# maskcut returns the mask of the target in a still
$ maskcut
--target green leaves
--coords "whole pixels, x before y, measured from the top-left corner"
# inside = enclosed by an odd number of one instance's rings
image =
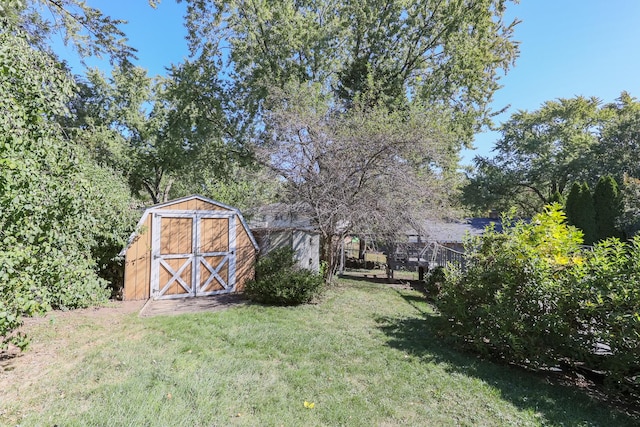
[[[608,119],[601,133],[600,143],[594,155],[598,161],[594,163],[601,175],[611,174],[620,184],[623,180],[624,175],[640,178],[640,158],[638,154],[640,150],[640,109],[640,103],[627,92],[622,92],[619,98],[614,102],[606,105],[603,110],[608,115]]]
[[[324,280],[322,276],[314,272],[296,267],[295,252],[291,247],[283,247],[272,250],[265,256],[260,258],[256,266],[256,279],[248,282],[245,288],[245,293],[251,300],[262,303],[277,305],[297,305],[311,302],[313,298],[322,292],[324,285]]]
[[[65,44],[69,45],[83,58],[91,56],[99,57],[106,56],[112,61],[124,64],[134,57],[135,50],[128,45],[125,34],[120,27],[125,21],[103,15],[101,11],[88,5],[84,1],[74,0],[5,0],[0,8],[0,18],[5,18],[11,32],[14,28],[17,34],[25,32],[31,45],[42,51],[49,51],[50,36],[62,36]]]
[[[591,369],[607,371],[609,385],[623,388],[630,386],[629,381],[640,373],[637,363],[640,358],[640,324],[636,315],[640,302],[640,240],[636,239],[629,245],[614,238],[597,243],[592,251],[580,249],[582,233],[572,226],[567,226],[559,205],[551,205],[527,222],[517,222],[500,233],[488,228],[481,237],[472,239],[466,247],[466,271],[450,268],[445,272],[446,280],[436,304],[448,320],[451,332],[472,348],[486,355],[531,368],[556,366],[563,360],[571,364],[582,364]],[[596,348],[609,348],[608,352],[594,352]]]
[[[531,215],[537,212],[547,203],[555,192],[565,193],[565,188],[573,181],[591,177],[590,164],[590,152],[598,144],[597,131],[602,122],[603,113],[598,109],[600,101],[595,98],[578,97],[548,101],[539,109],[533,112],[519,111],[500,127],[502,137],[496,144],[495,149],[497,153],[494,159],[476,158],[477,175],[471,178],[472,186],[483,188],[482,198],[469,191],[469,201],[478,206],[485,206],[497,200],[510,206],[518,205],[522,214]],[[484,197],[484,193],[489,193],[492,198]]]
[[[57,119],[67,113],[66,104],[75,85],[49,55],[38,51],[27,44],[24,37],[5,32],[0,35],[0,110],[4,112],[0,117],[0,151],[3,160],[0,164],[0,276],[0,334],[4,344],[11,342],[26,345],[25,337],[11,334],[20,324],[21,317],[52,308],[72,308],[102,302],[108,294],[105,282],[97,277],[93,250],[106,240],[105,233],[100,231],[100,213],[98,206],[107,205],[115,198],[113,192],[106,191],[94,194],[85,173],[92,179],[97,171],[84,168],[85,154],[66,138]],[[117,207],[126,215],[128,202]]]
[[[539,212],[544,205],[550,202],[556,192],[567,197],[572,181],[585,182],[593,188],[601,176],[611,175],[620,185],[626,176],[638,177],[640,160],[637,154],[640,150],[640,103],[624,91],[616,102],[602,106],[600,99],[579,97],[545,102],[537,111],[519,111],[500,127],[502,135],[495,145],[497,155],[493,158],[477,157],[475,161],[476,171],[471,177],[466,194],[466,201],[477,209],[505,209],[517,205],[521,214],[527,216]]]
[[[591,245],[595,242],[597,237],[596,222],[594,203],[591,191],[587,183],[585,182],[580,186],[580,190],[577,194],[577,198],[575,201],[575,211],[570,219],[570,223],[581,229],[585,236],[584,240],[586,245]]]
[[[621,233],[617,229],[617,225],[622,213],[622,199],[618,191],[617,182],[610,176],[604,176],[599,179],[593,194],[586,183],[580,184],[574,183],[567,198],[566,207],[568,222],[582,230],[585,236],[585,244],[590,245],[597,241],[601,241],[611,237],[621,237]]]
[[[640,241],[636,238],[629,244],[625,244],[614,238],[603,241],[595,246],[592,256],[588,258],[582,268],[574,273],[577,284],[576,290],[580,303],[579,318],[591,325],[579,338],[581,345],[586,348],[604,344],[610,348],[610,352],[605,356],[589,353],[585,355],[586,362],[610,373],[610,383],[615,386],[624,388],[630,386],[629,380],[640,373],[637,363],[640,358],[640,322],[636,316],[640,301],[640,269],[638,265],[640,258]]]
[[[597,241],[602,240],[612,237],[621,237],[621,234],[617,228],[618,221],[622,214],[622,198],[615,180],[611,175],[600,177],[594,190],[593,199],[595,215]]]
[[[209,2],[190,0],[187,19],[192,56],[217,65],[220,80],[230,81],[230,94],[249,116],[259,114],[262,103],[272,87],[283,88],[289,83],[318,84],[325,93],[348,106],[361,102],[367,105],[383,104],[390,110],[401,109],[416,101],[447,106],[456,118],[457,130],[461,138],[468,142],[473,131],[489,121],[489,101],[497,87],[498,73],[509,69],[518,53],[517,44],[511,40],[515,23],[504,23],[503,18],[506,0],[458,1],[421,0],[416,2],[371,0],[361,1],[254,1],[250,3],[235,0]]]
[[[163,202],[180,190],[179,196],[202,192],[202,182],[192,182],[191,178],[198,172],[216,178],[225,178],[235,163],[242,163],[248,153],[235,137],[238,125],[223,114],[223,100],[219,98],[220,92],[209,84],[206,64],[189,62],[172,68],[169,78],[150,78],[144,69],[132,67],[116,67],[108,79],[95,69],[88,73],[88,82],[81,84],[81,91],[71,106],[79,119],[68,124],[90,150],[96,161],[120,172],[128,182],[132,193],[136,195],[146,194],[153,203]]]

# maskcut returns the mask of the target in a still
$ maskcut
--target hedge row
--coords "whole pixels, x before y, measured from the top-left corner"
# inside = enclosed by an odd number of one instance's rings
[[[531,368],[551,367],[567,363],[605,372],[611,385],[636,388],[640,382],[640,238],[624,243],[614,238],[606,240],[589,249],[582,247],[582,233],[574,227],[566,225],[564,215],[559,205],[552,205],[528,222],[514,222],[501,233],[491,229],[467,242],[467,263],[464,271],[451,267],[447,268],[445,282],[436,300],[441,313],[447,319],[450,332],[475,350],[492,357]]]

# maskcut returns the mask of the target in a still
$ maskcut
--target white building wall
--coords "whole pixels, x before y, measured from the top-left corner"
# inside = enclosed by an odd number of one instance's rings
[[[319,272],[319,263],[320,241],[320,234],[297,230],[292,233],[292,247],[296,253],[296,258],[300,267],[316,272]]]

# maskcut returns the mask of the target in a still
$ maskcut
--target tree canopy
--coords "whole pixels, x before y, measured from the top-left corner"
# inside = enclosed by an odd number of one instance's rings
[[[635,148],[639,139],[637,125],[640,121],[640,103],[624,91],[617,101],[604,105],[596,98],[577,97],[544,102],[540,109],[533,111],[518,111],[500,126],[501,138],[495,143],[495,157],[478,157],[474,159],[475,169],[471,175],[465,193],[466,202],[479,209],[506,209],[516,204],[522,214],[529,215],[538,211],[553,198],[555,193],[566,196],[572,182],[579,181],[595,186],[601,176],[612,175],[620,184],[625,173],[631,176],[640,172],[637,166],[640,162]]]
[[[607,116],[600,133],[599,144],[595,147],[592,165],[600,175],[611,175],[621,184],[625,174],[636,178],[640,177],[640,102],[626,92],[622,92],[619,98],[603,107],[603,112]]]
[[[95,154],[97,160],[121,171],[128,181],[133,193],[138,194],[142,191],[155,203],[167,201],[171,187],[176,178],[198,155],[202,146],[199,136],[203,128],[190,126],[192,121],[186,121],[187,109],[178,110],[169,98],[169,81],[149,78],[145,70],[131,67],[116,67],[108,80],[99,70],[89,70],[87,80],[73,105],[78,119],[77,126],[86,130],[93,139],[85,141]],[[212,140],[208,138],[207,143],[214,144]]]
[[[7,0],[0,4],[0,28],[5,31],[16,31],[35,48],[41,51],[51,52],[50,41],[52,36],[62,36],[64,43],[70,45],[83,58],[91,56],[102,57],[106,56],[109,60],[115,63],[128,63],[135,55],[136,50],[128,45],[125,32],[119,27],[127,21],[112,18],[103,14],[99,9],[91,7],[81,0]]]
[[[448,107],[460,134],[467,142],[478,126],[486,124],[490,114],[489,104],[498,85],[499,74],[509,69],[518,53],[517,44],[511,38],[516,22],[506,23],[503,18],[507,0],[472,0],[453,1],[425,0],[408,2],[403,0],[382,1],[290,0],[271,2],[260,0],[219,0],[215,1],[185,0],[188,4],[187,24],[192,55],[216,65],[220,82],[228,82],[228,89],[250,117],[258,112],[272,87],[284,88],[290,81],[318,83],[324,94],[332,94],[347,106],[356,99],[364,97],[374,106],[381,102],[393,111],[417,100]]]
[[[276,173],[284,183],[283,201],[308,207],[327,244],[324,256],[332,269],[337,252],[335,244],[344,233],[359,226],[383,235],[393,228],[396,232],[415,221],[415,214],[446,213],[457,185],[455,169],[460,148],[471,141],[472,133],[489,122],[491,101],[501,74],[509,70],[519,51],[512,37],[516,22],[504,22],[506,0],[457,1],[424,0],[411,2],[400,0],[383,1],[285,0],[276,2],[228,0],[211,1],[185,0],[188,5],[187,22],[192,61],[208,65],[209,87],[217,89],[228,121],[240,136],[254,140],[258,159]]]
[[[97,161],[121,172],[128,182],[132,193],[157,203],[166,201],[171,197],[182,196],[196,192],[205,194],[213,179],[225,181],[232,171],[248,164],[251,155],[237,138],[232,124],[227,122],[215,92],[199,80],[203,75],[202,70],[190,63],[172,67],[168,77],[150,78],[144,69],[131,66],[115,67],[108,78],[96,69],[88,70],[86,81],[79,82],[80,89],[72,103],[75,120],[67,121],[68,125],[89,148]]]

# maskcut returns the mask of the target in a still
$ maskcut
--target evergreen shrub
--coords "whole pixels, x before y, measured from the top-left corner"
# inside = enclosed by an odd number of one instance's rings
[[[250,300],[257,302],[275,305],[297,305],[311,302],[313,298],[320,294],[324,287],[324,280],[322,276],[309,270],[298,268],[295,264],[294,251],[290,246],[272,251],[257,261],[255,279],[248,282],[245,286],[245,293]]]
[[[617,228],[618,219],[622,216],[622,198],[619,191],[617,183],[612,176],[601,176],[593,192],[593,198],[596,226],[596,236],[598,241],[604,240],[610,237],[621,237],[622,235]]]
[[[438,298],[440,294],[442,287],[446,280],[445,267],[439,266],[430,271],[425,281],[425,289],[427,293],[429,298],[434,299]]]

